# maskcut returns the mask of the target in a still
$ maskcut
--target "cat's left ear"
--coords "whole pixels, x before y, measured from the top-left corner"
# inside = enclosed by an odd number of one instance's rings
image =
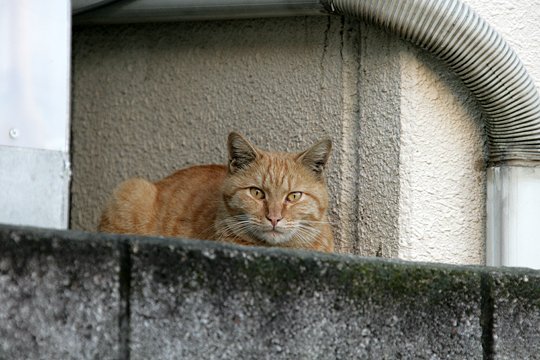
[[[229,172],[234,173],[245,168],[250,164],[257,158],[258,154],[257,149],[247,140],[242,136],[235,132],[231,132],[228,137],[229,166]]]
[[[329,158],[331,151],[332,147],[332,143],[330,139],[323,139],[316,143],[310,148],[299,155],[298,160],[307,167],[315,173],[318,177],[321,176],[324,169]]]

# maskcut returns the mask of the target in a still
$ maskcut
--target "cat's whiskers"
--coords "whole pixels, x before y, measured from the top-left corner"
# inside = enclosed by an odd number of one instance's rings
[[[249,216],[243,215],[238,215],[234,216],[231,216],[215,224],[216,233],[218,234],[220,241],[225,240],[229,237],[238,237],[244,235],[248,235],[254,231],[251,230],[255,222]]]
[[[307,244],[311,243],[314,238],[312,233],[308,232],[301,231],[298,233],[297,240],[300,240],[300,243]]]
[[[320,234],[320,230],[311,226],[306,225],[301,222],[296,225],[296,226],[298,237],[301,242],[305,244],[309,244],[310,243]]]
[[[306,220],[301,220],[301,223],[310,224],[321,224],[325,225],[326,224],[334,225],[337,223],[330,221],[324,221]]]
[[[312,243],[313,238],[311,238],[310,234],[302,232],[301,232],[299,233],[298,233],[296,238],[295,239],[297,244],[300,245],[306,245],[306,247]]]

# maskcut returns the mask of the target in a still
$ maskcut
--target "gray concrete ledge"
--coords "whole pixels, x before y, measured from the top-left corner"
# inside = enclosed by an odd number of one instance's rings
[[[117,242],[101,240],[88,234],[78,234],[58,231],[26,230],[19,228],[0,227],[0,359],[113,359],[119,357],[119,334],[118,327],[120,306],[119,299],[119,250]]]
[[[517,270],[510,272],[498,272],[494,270],[489,273],[490,287],[492,291],[490,300],[493,306],[493,349],[498,359],[540,359],[540,273],[526,270]]]
[[[0,226],[0,359],[76,358],[123,359],[173,358],[194,359],[326,359],[366,358],[381,359],[475,359],[536,358],[540,352],[539,338],[540,306],[540,271],[448,266],[303,252],[227,246],[211,242],[117,236],[66,231],[56,231]]]

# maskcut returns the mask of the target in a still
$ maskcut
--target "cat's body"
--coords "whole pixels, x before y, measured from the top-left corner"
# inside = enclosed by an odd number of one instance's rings
[[[208,165],[196,166],[180,170],[158,182],[152,183],[142,179],[131,179],[119,184],[101,218],[100,231],[131,234],[168,236],[212,240],[248,245],[300,248],[324,251],[333,251],[334,244],[332,232],[327,217],[328,197],[322,171],[329,155],[331,145],[330,141],[321,141],[301,154],[264,152],[256,148],[238,134],[231,133],[229,137],[229,165]]]

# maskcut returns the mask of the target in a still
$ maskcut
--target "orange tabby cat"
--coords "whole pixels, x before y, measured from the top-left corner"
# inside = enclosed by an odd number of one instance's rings
[[[196,166],[180,170],[158,182],[152,183],[142,179],[130,179],[119,185],[102,215],[99,230],[104,232],[183,237],[214,240],[245,245],[274,246],[309,249],[331,252],[334,247],[333,235],[327,217],[328,197],[323,172],[331,150],[331,140],[323,140],[301,153],[286,153],[266,152],[257,148],[239,134],[233,132],[228,137],[229,165],[208,165]]]

